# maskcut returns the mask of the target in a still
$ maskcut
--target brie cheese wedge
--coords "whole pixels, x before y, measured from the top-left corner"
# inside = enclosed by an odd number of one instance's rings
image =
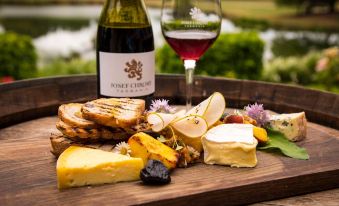
[[[223,124],[215,127],[209,130],[202,138],[202,143],[204,150],[204,163],[209,164],[228,165],[232,167],[255,167],[257,163],[256,152],[256,147],[258,143],[253,134],[253,126],[249,124]]]

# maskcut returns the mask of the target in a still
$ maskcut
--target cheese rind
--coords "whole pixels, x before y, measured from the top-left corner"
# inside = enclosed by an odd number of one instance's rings
[[[284,134],[288,140],[293,141],[299,141],[305,138],[307,133],[307,121],[306,117],[305,112],[299,112],[301,113],[281,114],[275,115],[271,115],[270,120],[270,125],[272,129],[280,132]]]
[[[110,152],[76,146],[71,146],[61,154],[57,162],[57,172],[58,188],[61,189],[72,187],[77,187],[87,185],[93,185],[126,181],[131,181],[140,179],[139,175],[141,170],[144,166],[143,162],[141,158],[134,158]]]
[[[256,152],[257,140],[253,136],[253,128],[243,124],[243,126],[240,124],[234,126],[237,130],[243,127],[244,131],[241,135],[252,135],[248,137],[243,136],[242,140],[237,139],[236,134],[232,132],[228,133],[230,128],[220,125],[212,129],[219,131],[217,132],[213,131],[213,137],[209,139],[210,131],[207,132],[202,138],[202,143],[204,150],[204,163],[209,164],[228,165],[232,167],[255,167],[257,163]],[[217,137],[214,137],[215,133],[220,134],[218,141],[212,141]],[[252,141],[247,141],[249,137]],[[232,125],[228,126],[232,128]],[[231,137],[228,135],[232,135]]]

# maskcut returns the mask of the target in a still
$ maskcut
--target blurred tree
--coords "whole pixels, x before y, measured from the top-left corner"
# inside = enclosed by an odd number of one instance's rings
[[[6,76],[11,77],[15,79],[20,79],[31,78],[35,76],[37,69],[37,56],[35,48],[30,37],[25,35],[20,35],[13,33],[5,33],[0,35],[0,77]]]
[[[312,14],[313,11],[315,7],[320,6],[324,6],[328,7],[327,11],[329,12],[327,13],[334,13],[335,11],[336,0],[275,0],[276,4],[280,6],[296,6],[297,8],[297,12],[302,12],[305,14]]]
[[[73,31],[81,30],[80,29],[89,25],[90,21],[86,19],[78,19],[74,18],[70,19],[57,18],[47,17],[42,18],[30,17],[2,17],[0,20],[0,24],[4,27],[5,31],[9,31],[15,33],[28,35],[34,38],[47,34],[50,31],[54,31],[58,29],[65,29]]]
[[[315,39],[314,37],[316,36],[310,36],[301,34],[292,38],[287,38],[287,37],[283,35],[279,35],[273,40],[272,45],[272,51],[275,57],[301,56],[306,54],[311,51],[317,51],[325,49],[334,46],[339,45],[339,40],[331,40],[332,35],[328,33],[329,34],[318,34]]]

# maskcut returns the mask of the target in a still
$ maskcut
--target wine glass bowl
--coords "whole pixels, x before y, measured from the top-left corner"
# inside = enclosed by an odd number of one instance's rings
[[[191,106],[192,87],[194,71],[196,63],[217,38],[220,32],[221,22],[222,21],[220,0],[163,0],[161,18],[161,26],[163,35],[168,43],[184,62],[186,77],[186,110],[188,110]]]

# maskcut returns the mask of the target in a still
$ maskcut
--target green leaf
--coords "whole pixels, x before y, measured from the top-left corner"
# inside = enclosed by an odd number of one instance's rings
[[[159,141],[163,143],[167,141],[163,135],[161,135],[156,139]]]
[[[269,129],[267,129],[269,140],[267,144],[263,146],[258,147],[259,150],[265,150],[269,152],[277,152],[281,153],[286,156],[297,159],[305,160],[309,160],[309,156],[307,152],[304,148],[298,146],[294,143],[289,141],[282,133]]]

